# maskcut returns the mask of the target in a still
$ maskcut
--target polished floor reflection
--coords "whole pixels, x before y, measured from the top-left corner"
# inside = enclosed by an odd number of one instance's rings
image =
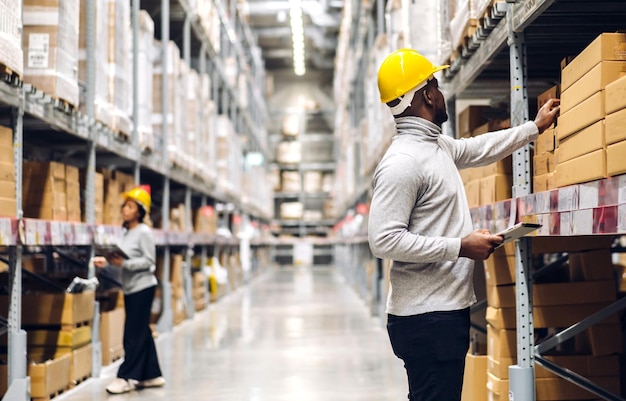
[[[117,373],[117,364],[104,368],[100,378],[93,378],[57,399],[66,401],[120,399],[145,400],[277,401],[378,401],[406,399],[405,374],[400,361],[393,356],[385,331],[378,320],[372,318],[364,304],[331,267],[307,267],[273,269],[181,324],[170,333],[162,334],[156,341],[166,383],[165,388],[136,391],[124,395],[108,396],[104,389]]]

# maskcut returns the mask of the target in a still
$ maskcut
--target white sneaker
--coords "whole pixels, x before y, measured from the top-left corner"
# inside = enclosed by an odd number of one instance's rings
[[[122,378],[116,378],[110,385],[106,387],[106,391],[111,394],[121,394],[126,393],[131,391],[135,388],[134,384],[130,381]]]
[[[166,381],[162,376],[142,381],[139,381],[136,385],[137,388],[141,389],[143,388],[160,387],[164,386]]]

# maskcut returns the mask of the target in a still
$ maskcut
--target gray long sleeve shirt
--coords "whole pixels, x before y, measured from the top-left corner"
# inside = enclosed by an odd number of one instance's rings
[[[121,275],[124,295],[132,294],[148,288],[157,285],[157,280],[154,274],[156,255],[156,248],[153,233],[150,227],[143,223],[127,231],[124,236],[122,243],[118,246],[129,256],[129,259],[123,261]]]
[[[373,193],[370,210],[368,238],[371,250],[377,257],[391,259],[390,286],[387,303],[387,313],[402,316],[416,315],[429,312],[465,309],[476,302],[473,285],[473,260],[459,256],[461,239],[474,230],[459,169],[488,165],[505,157],[522,146],[537,138],[538,130],[533,121],[520,126],[470,138],[457,140],[441,134],[441,128],[426,120],[416,117],[396,118],[397,134],[376,169],[373,179]]]

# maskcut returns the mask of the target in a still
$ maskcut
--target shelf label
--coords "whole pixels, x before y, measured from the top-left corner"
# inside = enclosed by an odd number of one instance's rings
[[[592,209],[598,207],[599,201],[600,181],[596,181],[594,182],[585,183],[579,185],[579,205],[580,209]]]
[[[33,34],[29,34],[28,61],[28,68],[49,68],[49,34]]]
[[[593,209],[588,209],[584,210],[580,210],[572,212],[572,235],[591,235],[593,232]]]
[[[558,189],[558,211],[562,212],[565,211],[570,211],[578,209],[578,202],[579,186],[577,185],[561,188]]]

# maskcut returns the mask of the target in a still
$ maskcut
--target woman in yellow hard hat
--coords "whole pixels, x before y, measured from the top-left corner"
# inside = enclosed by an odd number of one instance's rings
[[[123,194],[124,202],[122,206],[123,225],[126,230],[123,240],[119,247],[124,254],[114,253],[106,258],[101,256],[94,257],[94,266],[101,268],[111,265],[121,269],[121,274],[126,316],[123,341],[125,353],[124,361],[118,371],[117,377],[106,389],[109,393],[116,394],[126,393],[136,388],[159,387],[165,384],[159,364],[155,345],[149,324],[152,304],[157,284],[157,279],[154,274],[156,257],[156,249],[152,229],[143,221],[150,212],[151,202],[150,188],[146,186],[138,186]]]
[[[503,238],[485,230],[474,230],[463,185],[458,169],[486,165],[501,159],[537,138],[538,134],[552,124],[558,112],[558,100],[550,100],[539,112],[535,120],[516,127],[471,138],[457,140],[442,134],[442,124],[448,119],[444,97],[439,89],[435,73],[448,67],[435,65],[413,49],[401,49],[388,56],[379,68],[378,83],[382,102],[387,104],[395,118],[397,134],[374,172],[368,229],[369,245],[375,256],[393,261],[390,273],[390,288],[387,304],[389,338],[395,355],[404,361],[409,383],[409,400],[432,401],[459,401],[461,396],[465,356],[468,349],[470,320],[469,307],[476,302],[473,286],[474,260],[486,259]]]

